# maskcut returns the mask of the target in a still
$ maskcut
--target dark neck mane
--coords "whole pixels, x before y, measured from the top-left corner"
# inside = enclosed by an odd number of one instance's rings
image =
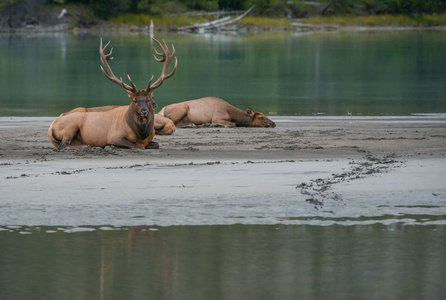
[[[252,122],[252,118],[248,115],[248,113],[240,109],[233,106],[230,109],[230,114],[232,118],[232,122],[234,122],[235,123],[237,127],[250,127]]]

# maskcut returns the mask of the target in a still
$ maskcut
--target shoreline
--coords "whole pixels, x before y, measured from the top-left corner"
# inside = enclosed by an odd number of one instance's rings
[[[0,155],[0,225],[59,226],[208,225],[241,224],[288,224],[339,225],[402,222],[406,224],[446,225],[446,189],[442,180],[446,167],[446,120],[445,116],[383,117],[271,117],[277,123],[277,128],[210,128],[180,129],[170,136],[155,136],[161,148],[154,150],[82,147],[76,150],[56,150],[45,135],[53,117],[0,117],[1,138]]]
[[[360,25],[356,26],[346,25],[337,25],[325,24],[315,25],[297,22],[293,22],[292,27],[248,26],[239,31],[229,31],[207,32],[205,33],[222,34],[246,33],[255,34],[281,32],[311,33],[330,32],[390,32],[394,31],[398,32],[405,31],[446,31],[446,25],[430,26],[368,26]],[[159,32],[185,33],[176,28],[164,27],[157,27],[151,30],[149,26],[126,25],[124,24],[115,25],[105,24],[94,26],[87,28],[72,27],[67,24],[52,26],[35,26],[27,28],[0,28],[0,34],[38,33],[48,33],[55,32],[79,34],[80,33],[140,33]],[[203,34],[201,33],[189,33],[192,34]]]

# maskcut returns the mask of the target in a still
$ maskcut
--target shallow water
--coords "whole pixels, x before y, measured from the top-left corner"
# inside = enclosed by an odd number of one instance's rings
[[[178,69],[175,75],[154,92],[159,108],[171,103],[208,96],[216,96],[224,99],[243,109],[249,106],[270,116],[323,114],[332,116],[347,115],[409,115],[413,113],[446,113],[446,67],[446,38],[444,32],[414,32],[346,33],[315,33],[311,34],[283,33],[248,35],[204,35],[162,34],[155,36],[175,45],[178,59]],[[128,105],[128,98],[122,88],[108,81],[101,72],[98,52],[100,36],[92,34],[43,33],[39,34],[0,34],[0,57],[7,58],[0,61],[0,116],[55,116],[79,106]],[[161,66],[153,60],[152,44],[148,35],[140,34],[112,35],[104,34],[104,40],[112,39],[115,59],[111,63],[115,75],[125,78],[128,73],[139,88],[145,87],[151,75],[159,76]]]
[[[274,299],[443,299],[446,292],[443,282],[446,275],[446,196],[443,182],[444,158],[426,160],[413,159],[387,173],[333,184],[332,191],[342,198],[326,198],[324,206],[310,205],[296,187],[297,183],[325,177],[332,178],[333,173],[348,172],[355,166],[350,160],[254,162],[189,163],[181,165],[174,162],[147,165],[126,160],[126,163],[89,159],[85,170],[76,168],[67,160],[64,166],[54,167],[52,161],[36,162],[47,167],[29,176],[23,176],[24,165],[2,165],[13,177],[3,180],[0,232],[0,285],[1,299]],[[150,178],[140,193],[127,194],[116,181],[125,181],[128,189],[141,188],[140,178]],[[209,178],[211,173],[219,179],[230,179],[226,187]],[[185,169],[192,177],[170,176]],[[242,179],[253,172],[257,175],[248,183]],[[43,191],[43,181],[55,183]],[[101,189],[91,198],[91,189]],[[70,196],[66,194],[66,183],[70,185]],[[20,188],[20,198],[14,191]],[[152,190],[151,184],[160,186]],[[36,195],[52,195],[40,198]]]
[[[444,277],[446,270],[446,226],[413,226],[372,224],[374,225],[338,226],[234,225],[228,226],[112,227],[108,226],[83,228],[61,227],[0,227],[0,289],[3,299],[196,299],[443,299],[446,292]]]

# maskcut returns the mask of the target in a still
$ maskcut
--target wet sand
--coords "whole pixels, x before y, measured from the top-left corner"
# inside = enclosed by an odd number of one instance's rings
[[[446,224],[446,139],[446,118],[439,116],[421,116],[417,117],[282,117],[271,118],[278,124],[275,129],[249,128],[208,128],[180,129],[171,136],[155,136],[161,149],[153,150],[84,147],[80,149],[57,151],[46,136],[47,129],[54,118],[0,118],[0,225],[51,225],[70,226],[103,225],[125,226],[130,225],[191,225],[236,224],[350,224],[403,222],[409,224]]]

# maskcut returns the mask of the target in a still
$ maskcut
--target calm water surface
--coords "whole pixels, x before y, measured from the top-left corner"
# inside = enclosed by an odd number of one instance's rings
[[[161,34],[156,37],[176,46],[179,63],[177,73],[154,92],[159,109],[170,103],[208,96],[216,96],[224,99],[243,109],[247,106],[270,115],[309,115],[314,114],[345,115],[349,112],[355,115],[409,115],[413,113],[446,113],[446,32],[387,32],[383,33],[325,33],[307,34],[281,33],[241,36]],[[107,80],[99,69],[99,36],[90,34],[45,33],[41,34],[0,34],[0,116],[54,116],[78,106],[96,106],[112,104],[127,105],[129,101],[123,89]],[[152,43],[149,36],[133,34],[119,35],[104,34],[105,41],[111,39],[115,58],[111,65],[116,75],[125,78],[128,73],[139,88],[144,88],[153,73],[157,79],[162,65],[153,61]]]
[[[316,299],[445,299],[446,251],[445,226],[413,225],[396,223],[392,225],[375,224],[354,226],[266,225],[136,227],[94,227],[84,228],[52,227],[0,226],[0,299]],[[355,115],[409,115],[413,113],[446,113],[446,34],[441,32],[275,34],[243,36],[186,35],[166,34],[156,36],[176,45],[179,63],[177,73],[156,90],[155,95],[159,108],[170,103],[207,96],[218,96],[241,108],[248,106],[271,115],[344,115],[350,112]],[[55,33],[0,35],[0,116],[56,116],[77,106],[124,105],[129,102],[124,90],[106,79],[99,68],[99,36],[90,34],[79,35]],[[117,77],[129,74],[139,88],[143,88],[152,74],[159,75],[162,66],[153,60],[150,37],[145,35],[104,35],[104,40],[112,39],[115,60],[110,63]]]
[[[43,227],[12,227],[0,226],[0,289],[1,299],[222,299],[444,299],[446,288],[444,281],[446,270],[446,226],[405,226],[397,223],[393,225],[323,226],[300,225],[296,226],[233,225],[229,226],[129,227],[116,228],[104,227],[77,228]]]

